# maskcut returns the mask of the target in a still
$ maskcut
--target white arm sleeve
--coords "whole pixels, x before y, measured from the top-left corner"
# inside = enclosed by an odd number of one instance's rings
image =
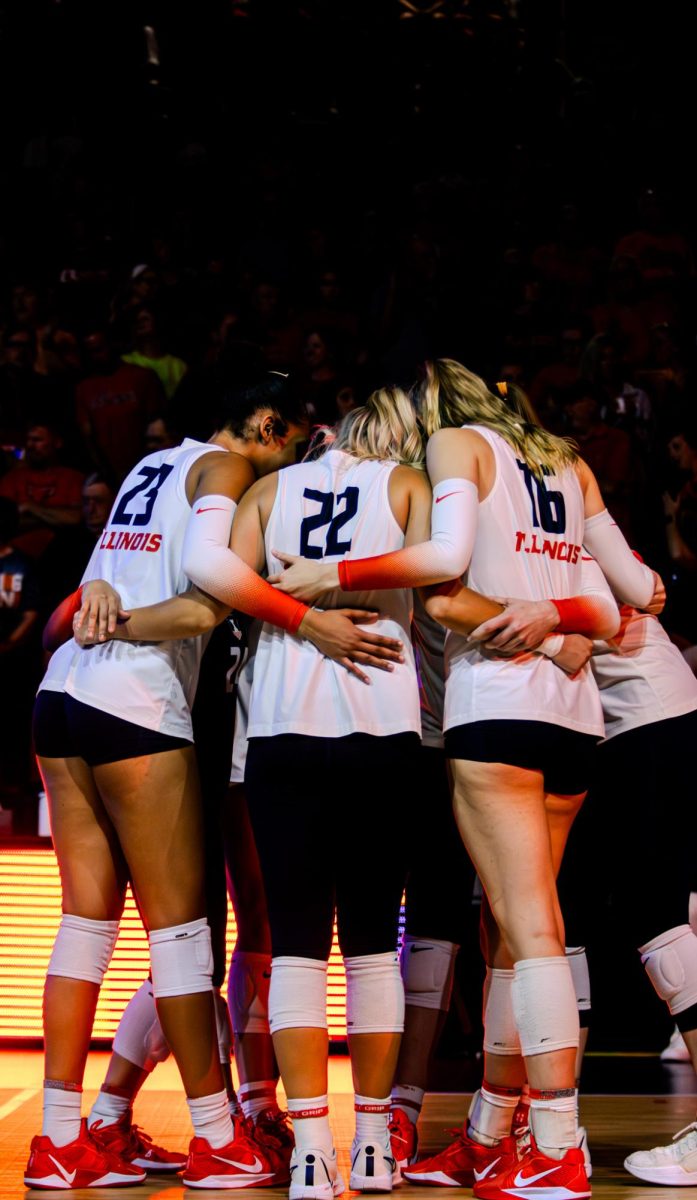
[[[308,609],[305,605],[274,589],[229,548],[230,532],[236,504],[230,497],[211,495],[195,500],[185,534],[182,556],[182,568],[191,581],[203,591],[236,609],[295,633]]]
[[[654,593],[655,579],[653,571],[635,557],[621,531],[606,509],[585,521],[583,544],[591,556],[595,558],[613,593],[619,601],[640,609],[649,604]]]
[[[194,501],[185,533],[182,554],[182,568],[191,581],[202,590],[233,606],[233,601],[221,593],[227,579],[231,579],[237,562],[241,562],[229,548],[232,521],[237,505],[231,498],[219,495],[209,495]]]
[[[461,577],[469,566],[475,541],[479,509],[478,491],[475,484],[462,478],[442,480],[433,490],[430,540],[396,551],[370,558],[356,559],[345,558],[338,564],[339,580],[343,591],[354,591],[425,586]]]

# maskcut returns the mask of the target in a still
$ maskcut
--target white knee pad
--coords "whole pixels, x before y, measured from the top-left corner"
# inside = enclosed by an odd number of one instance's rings
[[[327,961],[291,956],[273,957],[268,1007],[270,1029],[274,1033],[286,1028],[314,1028],[327,1029],[326,1001],[327,989]]]
[[[512,988],[512,1004],[520,1039],[522,1055],[528,1057],[564,1048],[579,1046],[579,1024],[578,1011],[570,967],[566,957],[560,957],[524,959],[515,964]]]
[[[61,919],[46,974],[86,981],[101,986],[103,979],[112,956],[118,935],[119,921],[97,921],[65,913]]]
[[[115,1034],[113,1042],[114,1051],[143,1070],[150,1071],[160,1062],[165,1061],[171,1052],[158,1018],[152,984],[149,980],[145,980],[126,1006]]]
[[[685,924],[666,931],[639,949],[646,971],[659,997],[667,1002],[671,1014],[678,1014],[697,1003],[697,940],[689,924]]]
[[[483,1015],[484,1035],[483,1047],[486,1052],[500,1055],[517,1056],[521,1054],[521,1044],[513,1009],[512,990],[515,973],[513,969],[487,968],[484,995]]]
[[[396,951],[381,954],[349,957],[344,960],[346,975],[347,997],[347,1033],[352,1034],[402,1032],[404,1028],[405,1001],[403,984]]]
[[[232,956],[228,980],[228,997],[233,1030],[236,1034],[249,1033],[269,1033],[269,988],[271,976],[271,955],[235,950]]]
[[[588,965],[585,947],[570,947],[566,946],[565,953],[570,967],[576,998],[578,1011],[591,1011],[591,991]]]
[[[217,1038],[219,1050],[219,1059],[222,1064],[227,1064],[231,1061],[233,1046],[233,1032],[227,1003],[218,989],[213,989],[216,1021]]]
[[[418,938],[405,934],[400,959],[406,1004],[427,1009],[449,1011],[452,993],[455,959],[459,946],[449,941]]]
[[[153,989],[156,999],[212,991],[213,959],[210,928],[204,917],[188,923],[151,931],[149,935]]]

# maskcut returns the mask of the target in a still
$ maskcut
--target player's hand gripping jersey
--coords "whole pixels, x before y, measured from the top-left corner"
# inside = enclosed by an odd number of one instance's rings
[[[190,582],[182,570],[182,550],[186,528],[192,511],[185,490],[188,472],[198,458],[219,448],[187,439],[179,446],[147,456],[130,471],[119,491],[106,526],[91,557],[82,581],[101,578],[112,584],[120,594],[124,609],[158,603],[188,589]],[[40,688],[67,692],[79,701],[139,725],[178,737],[191,737],[191,711],[205,639],[201,637],[154,643],[137,643],[115,640],[82,651],[71,638],[54,655]]]
[[[311,643],[264,624],[256,658],[248,729],[249,738],[289,733],[338,738],[352,733],[387,734],[421,730],[418,690],[410,636],[411,590],[401,589],[388,592],[329,593],[320,607],[357,607],[380,612],[381,618],[370,630],[403,641],[405,662],[395,665],[394,672],[370,671],[370,688],[348,675],[340,665],[321,656]],[[342,451],[331,450],[319,460],[286,468],[279,473],[276,496],[265,533],[267,567],[270,574],[283,568],[273,554],[273,547],[326,562],[381,554],[404,547],[404,533],[393,516],[387,490],[394,463],[357,459]]]
[[[479,504],[476,535],[469,567],[463,579],[467,586],[489,597],[540,600],[552,598],[563,600],[582,593],[581,564],[584,523],[584,501],[576,472],[568,467],[556,475],[535,476],[501,436],[484,426],[469,426],[489,442],[495,458],[496,477],[489,495]],[[445,652],[447,678],[444,728],[490,719],[515,719],[543,721],[564,725],[579,732],[602,735],[603,725],[599,696],[588,665],[571,680],[544,655],[529,653],[506,659],[487,656],[460,634],[447,633]]]

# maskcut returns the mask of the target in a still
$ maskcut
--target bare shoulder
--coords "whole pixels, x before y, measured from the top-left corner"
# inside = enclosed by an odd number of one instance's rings
[[[430,497],[431,487],[426,471],[406,465],[397,465],[390,475],[390,490],[402,492],[417,496],[421,495]]]
[[[240,454],[213,450],[203,455],[193,464],[187,477],[187,493],[190,500],[197,496],[208,494],[218,494],[228,496],[237,502],[255,480],[255,473],[249,461]]]
[[[268,519],[276,496],[278,484],[279,472],[273,472],[256,480],[246,492],[240,504],[246,510],[250,508],[257,508],[264,522]]]
[[[494,461],[493,453],[487,440],[477,431],[464,427],[439,430],[430,437],[427,446],[427,463],[429,475],[433,485],[447,478],[464,477],[478,484],[482,468],[488,469]]]

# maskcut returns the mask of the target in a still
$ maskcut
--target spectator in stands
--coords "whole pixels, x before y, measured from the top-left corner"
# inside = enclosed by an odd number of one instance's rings
[[[142,455],[143,439],[148,422],[163,408],[165,397],[159,378],[152,369],[121,361],[105,328],[95,328],[84,338],[84,356],[90,373],[77,387],[75,399],[77,424],[96,462],[119,482]]]
[[[312,414],[313,422],[332,424],[338,419],[338,412],[336,403],[339,368],[339,342],[336,332],[325,329],[317,329],[309,332],[305,339],[303,347],[303,356],[305,367],[303,387],[303,396]]]
[[[24,459],[11,469],[0,481],[0,495],[13,500],[18,506],[20,532],[14,544],[33,558],[39,557],[51,541],[56,530],[77,525],[80,520],[84,474],[61,463],[63,437],[51,418],[42,416],[29,425],[26,435]]]
[[[684,419],[668,443],[668,453],[682,475],[688,477],[675,498],[667,490],[663,496],[663,505],[666,518],[666,533],[669,554],[674,565],[692,572],[697,572],[697,426],[693,420]]]
[[[634,466],[630,436],[624,431],[610,426],[602,417],[602,408],[606,398],[604,393],[582,379],[566,395],[566,409],[570,434],[578,443],[581,455],[593,471],[609,510],[629,541],[633,544],[630,509],[631,489]]]
[[[35,392],[33,370],[35,350],[35,339],[33,331],[27,327],[12,325],[5,331],[0,370],[0,444],[4,447],[19,447]]]
[[[177,446],[181,440],[176,430],[169,419],[165,416],[160,415],[153,418],[146,427],[144,441],[146,453],[151,453]]]
[[[630,434],[635,434],[645,441],[648,435],[652,414],[651,402],[647,393],[629,381],[615,340],[607,334],[598,334],[590,341],[583,353],[580,372],[583,379],[598,389],[598,395],[603,394],[605,398],[601,410],[601,416],[607,423],[624,429]]]
[[[133,349],[123,355],[123,361],[128,364],[152,369],[159,378],[168,401],[187,372],[187,364],[180,358],[167,352],[163,316],[153,307],[142,305],[135,310],[132,325],[132,339]]]
[[[0,799],[3,807],[13,807],[27,790],[30,773],[30,731],[33,696],[40,676],[39,637],[39,594],[33,563],[14,544],[19,522],[18,506],[10,499],[0,496],[0,692],[3,697],[3,752],[0,776]]]
[[[59,531],[42,556],[38,564],[42,625],[65,596],[77,588],[95,545],[105,526],[115,498],[117,489],[109,478],[95,472],[85,479],[82,490],[81,519],[79,524]]]

